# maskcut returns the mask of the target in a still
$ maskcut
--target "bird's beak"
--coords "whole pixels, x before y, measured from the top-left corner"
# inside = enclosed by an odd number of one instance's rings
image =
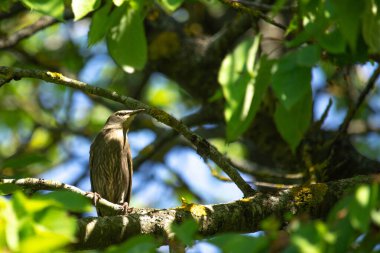
[[[145,111],[145,109],[135,109],[137,110],[132,110],[130,113],[130,115],[132,115]]]

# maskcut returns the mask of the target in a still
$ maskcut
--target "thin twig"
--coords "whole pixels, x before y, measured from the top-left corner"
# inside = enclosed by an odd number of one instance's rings
[[[171,140],[177,137],[178,133],[176,131],[170,130],[161,135],[141,150],[139,153],[133,160],[134,169],[139,168],[142,164],[153,156],[159,151],[163,149],[161,148]]]
[[[261,167],[255,166],[245,161],[241,161],[233,160],[230,159],[231,164],[241,172],[252,175],[256,178],[274,178],[281,179],[296,180],[300,181],[306,176],[302,173],[283,173],[277,172],[272,169],[266,167],[260,166]]]
[[[16,3],[11,6],[9,10],[5,11],[0,11],[0,20],[4,20],[10,18],[11,18],[16,15],[23,11],[27,10],[26,9],[21,3]]]
[[[344,120],[342,124],[340,125],[338,134],[339,136],[347,132],[348,127],[350,122],[353,118],[357,112],[367,96],[374,87],[377,79],[379,77],[380,73],[380,65],[378,62],[378,65],[368,81],[366,86],[362,92],[361,93],[355,105],[356,106],[351,107]]]
[[[207,140],[196,134],[192,131],[183,123],[167,113],[157,108],[151,107],[139,101],[129,97],[120,95],[114,91],[113,92],[99,87],[89,85],[86,83],[72,79],[55,72],[14,68],[0,66],[0,74],[9,76],[10,75],[16,80],[24,78],[36,78],[50,83],[57,84],[80,90],[86,93],[103,97],[123,104],[127,107],[133,109],[145,109],[145,113],[150,115],[159,121],[171,127],[175,130],[180,133],[196,147],[197,153],[205,159],[211,159],[229,176],[245,196],[252,196],[255,192],[250,185],[246,183],[239,173],[219,151],[211,144]]]
[[[259,10],[254,9],[247,7],[244,5],[234,0],[219,0],[222,2],[225,4],[226,4],[233,8],[243,12],[262,19],[268,23],[269,23],[283,30],[285,30],[288,28],[282,24],[277,22],[272,18],[267,16]]]
[[[265,11],[271,11],[274,9],[274,5],[267,4],[258,2],[243,0],[232,0],[232,2],[236,2],[255,8]],[[285,11],[293,11],[297,9],[297,6],[295,5],[284,5],[286,6],[282,6],[280,10]]]
[[[16,32],[10,36],[5,38],[0,38],[0,49],[4,49],[9,48],[15,45],[20,41],[25,38],[29,37],[39,31],[56,23],[60,22],[54,18],[45,16],[47,17],[43,17],[31,25],[20,30]]]
[[[297,184],[279,184],[267,182],[255,181],[250,181],[252,182],[247,182],[252,184],[256,185],[254,186],[269,188],[278,190],[285,189],[289,189],[299,185]],[[211,173],[213,177],[221,181],[226,182],[232,182],[230,178],[224,176],[219,174],[215,168],[209,163],[207,163],[208,168],[209,168]]]
[[[74,186],[63,183],[58,181],[52,180],[48,180],[37,178],[25,178],[21,179],[0,179],[0,184],[11,184],[19,186],[23,188],[35,191],[42,190],[48,190],[52,191],[59,190],[63,190],[75,193],[83,196],[88,199],[92,201],[94,198],[94,193],[90,192],[86,192]],[[96,206],[100,206],[116,212],[114,213],[122,213],[124,208],[120,205],[110,202],[103,198],[98,198],[100,199],[96,202]]]
[[[5,77],[7,78],[0,79],[0,88],[7,83],[8,83],[13,80],[13,77]]]
[[[327,117],[333,103],[332,99],[330,97],[328,104],[323,113],[321,117],[315,124],[315,125],[317,129],[321,129],[321,128],[325,121]]]

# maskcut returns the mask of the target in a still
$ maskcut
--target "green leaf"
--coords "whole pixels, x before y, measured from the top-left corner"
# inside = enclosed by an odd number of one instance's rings
[[[73,241],[72,240],[68,240],[67,237],[59,234],[47,231],[46,232],[38,234],[37,236],[30,236],[24,239],[20,244],[20,251],[18,252],[38,253],[53,252],[66,252],[61,249],[66,245]]]
[[[261,40],[261,36],[260,35],[256,35],[253,41],[253,43],[248,52],[248,56],[246,64],[246,68],[251,77],[256,77],[257,73],[256,66],[257,65],[258,53]]]
[[[8,168],[6,167],[17,169],[23,168],[31,165],[40,163],[41,164],[47,164],[50,162],[46,155],[47,154],[35,153],[28,153],[26,154],[18,155],[14,157],[12,157],[6,160],[2,163],[3,168]]]
[[[348,252],[351,242],[352,242],[356,239],[358,235],[352,227],[348,219],[346,218],[339,220],[338,219],[338,223],[335,227],[334,225],[334,230],[336,238],[336,242],[334,245],[334,251],[332,252]]]
[[[302,47],[298,50],[297,51],[296,56],[297,54],[297,64],[298,66],[309,67],[313,67],[317,64],[320,59],[320,50],[318,46],[314,45],[310,45],[308,46]]]
[[[229,233],[230,234],[225,234],[217,236],[207,241],[217,246],[223,251],[221,252],[230,253],[244,253],[248,252],[252,253],[261,252],[265,252],[268,247],[268,239],[264,237],[252,237],[244,235]]]
[[[175,11],[184,1],[185,0],[158,0],[158,2],[166,11],[171,12]]]
[[[238,113],[241,109],[241,105],[246,93],[251,78],[247,71],[247,67],[246,65],[248,53],[252,45],[252,39],[247,39],[242,42],[235,48],[233,52],[227,55],[223,61],[221,67],[219,71],[218,80],[221,85],[224,97],[226,100],[224,115],[225,115],[226,122],[230,122],[234,113]],[[232,141],[234,136],[229,136],[230,131],[227,130],[227,140]]]
[[[290,252],[311,253],[320,253],[327,252],[328,243],[333,244],[334,242],[334,238],[332,234],[328,230],[326,225],[320,221],[311,222],[304,224],[298,229],[291,234],[291,239],[292,245],[284,252]],[[296,249],[291,252],[291,248]]]
[[[233,51],[233,52],[227,55],[223,61],[218,75],[218,80],[222,87],[225,98],[232,101],[232,97],[234,96],[234,91],[233,87],[242,79],[242,75],[246,75],[245,79],[249,79],[246,72],[246,65],[247,57],[249,50],[253,43],[252,39],[246,39],[239,44]]]
[[[0,195],[7,195],[12,193],[18,190],[22,190],[20,189],[22,188],[17,185],[8,183],[6,184],[0,184]]]
[[[75,212],[87,212],[92,210],[92,208],[91,204],[89,200],[83,196],[72,192],[66,191],[55,191],[53,192],[35,197],[34,199],[39,200],[53,200],[60,204],[58,205],[60,206],[67,210]]]
[[[1,244],[1,240],[4,238],[5,243],[11,250],[16,252],[18,250],[19,246],[19,237],[18,230],[19,224],[15,213],[10,201],[3,197],[0,197],[0,222],[1,226],[0,230],[0,247],[2,246]]]
[[[218,77],[219,82],[222,88],[223,94],[226,100],[225,111],[225,117],[227,124],[227,140],[230,141],[236,140],[249,126],[253,119],[259,107],[263,96],[270,81],[270,71],[272,62],[263,57],[257,63],[256,57],[259,46],[260,36],[256,36],[255,40],[249,39],[243,41],[235,48],[233,52],[226,56],[222,63]]]
[[[13,1],[9,0],[2,0],[0,3],[0,11],[7,12],[8,12],[10,8],[12,5]]]
[[[127,0],[113,0],[113,2],[116,6],[120,7],[119,6],[123,5],[126,1]]]
[[[95,44],[101,40],[106,34],[110,25],[110,19],[109,17],[112,5],[112,1],[107,1],[104,6],[97,10],[93,15],[90,27],[88,34],[88,46],[91,46]]]
[[[156,252],[156,247],[158,246],[155,240],[152,236],[148,235],[140,235],[129,239],[124,243],[117,246],[113,246],[109,247],[106,251],[106,253],[118,253],[120,252],[137,253],[143,252],[148,253],[152,253]]]
[[[183,223],[178,225],[173,223],[172,226],[172,230],[180,241],[186,245],[192,245],[194,240],[195,240],[195,236],[198,230],[198,226],[196,222],[192,219],[188,219],[183,222]]]
[[[76,21],[84,17],[89,13],[99,7],[100,3],[100,0],[72,0],[72,5],[71,5],[73,13],[74,13],[74,21]]]
[[[380,225],[380,211],[374,210],[372,210],[371,214],[371,218],[374,223],[378,226]]]
[[[265,93],[270,82],[271,74],[272,61],[266,59],[266,57],[262,57],[257,65],[255,69],[255,77],[248,81],[245,92],[244,97],[240,98],[239,104],[237,108],[232,113],[230,120],[227,121],[227,140],[231,141],[236,139],[248,129],[256,114],[259,108]]]
[[[21,217],[29,215],[35,213],[52,206],[57,206],[55,201],[53,200],[39,200],[29,199],[21,192],[16,192],[12,197],[12,204],[15,211],[18,217]]]
[[[64,210],[60,210],[61,206],[58,202],[52,199],[30,199],[20,192],[16,192],[13,196],[11,202],[13,209],[15,212],[15,218],[18,223],[13,222],[11,230],[7,229],[7,233],[20,235],[19,249],[18,252],[55,252],[67,244],[74,241],[77,223],[75,219],[67,214]],[[9,222],[12,216],[8,214],[7,219]],[[0,215],[2,212],[0,207],[0,209]]]
[[[356,191],[354,197],[351,202],[349,208],[349,214],[351,225],[362,232],[366,232],[369,227],[371,216],[371,210],[374,206],[374,202],[372,196],[375,193],[371,189],[370,185],[361,185]]]
[[[306,92],[301,99],[299,99],[289,110],[281,103],[278,104],[275,113],[274,117],[277,129],[286,142],[288,143],[293,153],[302,139],[310,124],[312,113],[312,99],[311,88],[309,85],[309,88]]]
[[[327,20],[324,15],[312,14],[317,16],[316,17],[313,23],[311,19],[305,26],[295,37],[295,38],[290,41],[286,42],[285,43],[286,46],[291,48],[300,46],[306,42],[316,39],[317,41],[320,36],[326,29],[325,29],[328,24]],[[299,22],[298,19],[297,17],[297,22]]]
[[[335,0],[330,2],[333,8],[333,13],[338,24],[339,29],[353,51],[355,51],[358,38],[360,21],[361,15],[363,11],[364,7],[364,1],[350,0]]]
[[[49,208],[44,212],[39,215],[36,219],[37,223],[42,226],[49,231],[57,235],[62,235],[62,240],[64,244],[73,240],[74,240],[74,235],[76,231],[76,223],[75,218],[70,216],[63,210],[59,210],[56,208]]]
[[[107,36],[107,45],[110,54],[117,64],[126,72],[132,72],[136,69],[141,69],[144,67],[147,60],[147,44],[144,29],[143,22],[142,7],[140,2],[136,2],[136,7],[132,8],[126,4],[115,9],[111,15],[112,23]]]
[[[379,10],[380,6],[378,4],[376,7],[376,3],[372,1],[365,1],[366,6],[362,18],[362,31],[363,37],[365,41],[369,47],[369,53],[374,53],[372,54],[379,53],[380,51],[380,14]]]
[[[307,67],[300,67],[295,65],[298,63],[298,58],[297,54],[291,54],[282,58],[274,69],[272,68],[274,72],[273,75],[273,88],[276,95],[279,99],[284,107],[289,110],[304,97],[311,88],[311,68]]]
[[[321,46],[323,48],[329,52],[335,54],[337,54],[344,53],[346,49],[346,43],[340,31],[336,29],[335,30],[327,32],[322,34],[316,38],[319,43]]]
[[[31,9],[42,13],[56,18],[60,20],[63,20],[64,8],[64,1],[60,0],[21,0],[25,5]]]

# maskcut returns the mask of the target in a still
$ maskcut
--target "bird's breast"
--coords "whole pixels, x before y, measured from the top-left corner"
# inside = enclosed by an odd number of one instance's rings
[[[127,135],[125,133],[125,136],[122,129],[114,129],[112,130],[107,132],[104,137],[106,143],[118,143],[123,151],[123,149],[127,149],[129,147]]]

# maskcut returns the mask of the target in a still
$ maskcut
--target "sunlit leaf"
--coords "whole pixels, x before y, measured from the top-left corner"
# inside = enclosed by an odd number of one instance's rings
[[[46,210],[43,214],[39,215],[37,221],[39,225],[43,226],[53,233],[66,237],[66,242],[68,241],[72,241],[74,238],[74,234],[76,230],[76,222],[74,218],[74,217],[69,216],[64,210],[60,210],[56,208],[51,208]]]
[[[84,17],[89,13],[99,7],[100,1],[101,0],[72,0],[72,8],[74,15],[74,21],[76,21]]]
[[[218,80],[221,85],[224,96],[226,100],[225,111],[225,117],[227,124],[227,140],[232,141],[239,137],[242,133],[246,131],[253,119],[259,107],[263,96],[270,81],[270,71],[272,62],[263,57],[258,61],[255,60],[257,52],[260,38],[258,35],[254,41],[248,39],[239,44],[232,53],[226,56],[222,63],[219,73]]]
[[[121,6],[123,4],[125,4],[123,3],[127,0],[113,0],[113,3],[117,6]]]
[[[24,194],[20,192],[16,192],[12,197],[12,201],[13,207],[18,217],[29,215],[33,213],[38,212],[42,210],[52,206],[56,206],[56,202],[52,200],[40,200],[28,199]]]
[[[19,248],[19,238],[18,229],[19,227],[16,215],[10,201],[2,197],[0,197],[0,248],[2,245],[1,241],[10,249],[16,252]]]
[[[107,37],[107,45],[110,54],[117,64],[126,72],[132,72],[136,69],[139,70],[143,68],[147,60],[147,44],[144,30],[141,3],[136,3],[136,7],[132,8],[127,4],[116,8],[112,13],[110,17],[112,21]]]
[[[45,147],[51,142],[51,137],[49,131],[46,131],[48,130],[41,128],[39,128],[34,131],[28,146],[29,146],[28,148],[32,150],[37,149],[39,149]]]
[[[370,185],[361,185],[356,191],[354,197],[351,201],[349,208],[348,206],[349,212],[349,216],[351,224],[355,229],[359,229],[362,233],[368,230],[369,225],[371,217],[371,209],[373,209],[373,203],[371,200],[371,194],[375,194],[371,190]]]
[[[328,232],[328,227],[323,223],[319,221],[314,222],[309,222],[305,224],[301,224],[301,226],[291,234],[291,245],[285,252],[315,253],[322,253],[327,252],[327,248],[335,243],[335,239],[332,233]],[[293,251],[291,250],[292,248],[297,250]]]
[[[272,61],[267,60],[265,57],[262,57],[259,62],[255,69],[255,75],[247,84],[245,94],[243,98],[239,101],[239,105],[233,113],[229,121],[227,121],[227,140],[234,140],[242,134],[248,129],[252,122],[259,108],[264,95],[270,82]]]
[[[185,0],[158,0],[157,2],[166,10],[171,12],[176,10],[184,1]]]
[[[64,6],[64,1],[60,0],[21,0],[25,5],[31,9],[42,13],[56,18],[62,20],[63,20]]]

